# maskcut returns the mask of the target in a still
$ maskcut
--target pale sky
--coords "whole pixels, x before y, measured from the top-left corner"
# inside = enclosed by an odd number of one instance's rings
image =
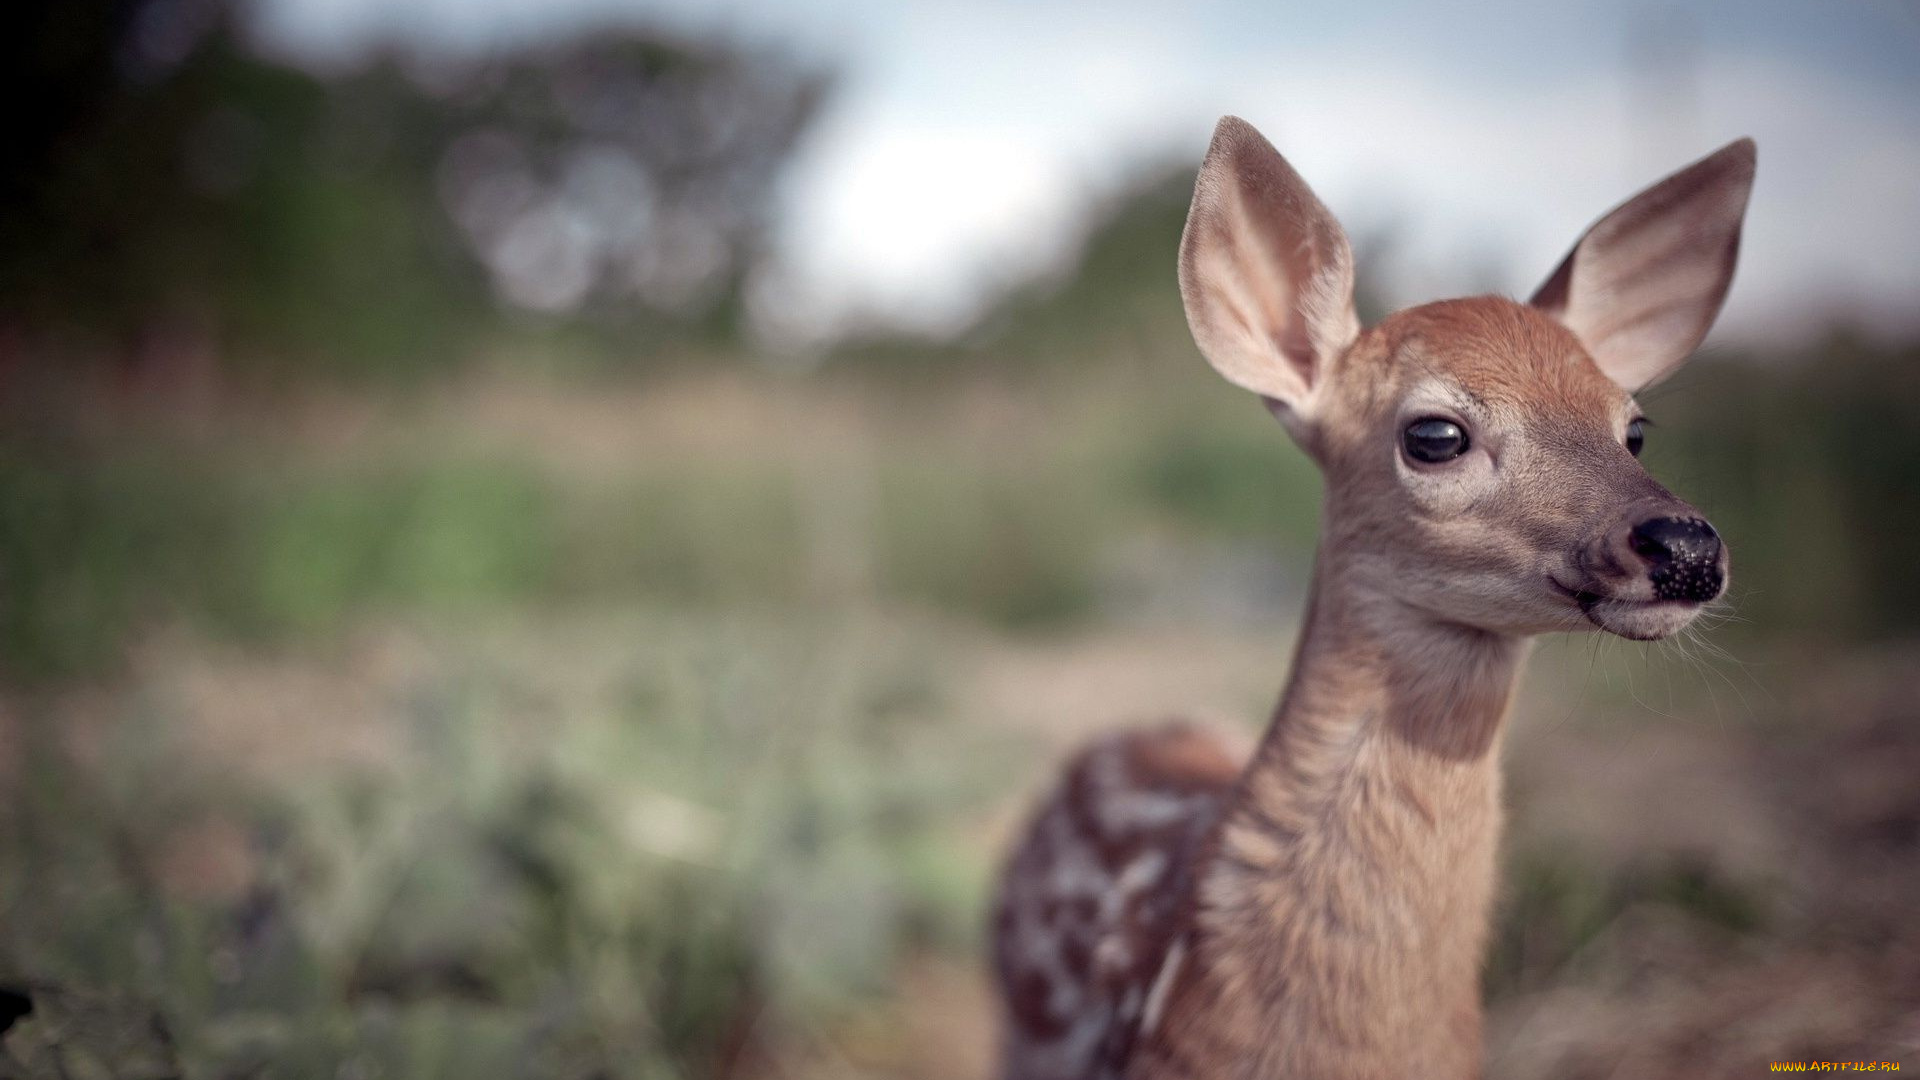
[[[1355,233],[1390,220],[1402,236],[1394,286],[1405,302],[1476,289],[1527,293],[1592,219],[1639,188],[1742,134],[1759,140],[1760,169],[1737,282],[1720,332],[1729,339],[1803,333],[1839,309],[1882,327],[1920,330],[1920,3],[1915,0],[1710,0],[1696,4],[1487,0],[1474,6],[1394,2],[1314,7],[1248,0],[1083,5],[1037,0],[813,0],[262,0],[263,30],[276,46],[319,58],[350,56],[373,41],[394,39],[464,50],[616,20],[784,47],[841,72],[838,92],[792,171],[779,245],[778,295],[803,331],[825,331],[849,311],[931,327],[957,325],[996,282],[1057,263],[1096,199],[1146,163],[1199,160],[1218,115],[1237,112],[1262,128]]]

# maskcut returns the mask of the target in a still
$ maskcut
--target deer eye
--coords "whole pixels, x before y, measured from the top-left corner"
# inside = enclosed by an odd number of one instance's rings
[[[1425,418],[1414,421],[1406,429],[1403,436],[1403,446],[1409,457],[1418,462],[1433,464],[1442,463],[1458,457],[1468,449],[1469,441],[1465,431],[1458,423],[1440,418]]]
[[[1647,422],[1642,418],[1636,418],[1630,422],[1627,428],[1625,438],[1625,446],[1629,453],[1636,457],[1640,455],[1644,442],[1644,429]]]

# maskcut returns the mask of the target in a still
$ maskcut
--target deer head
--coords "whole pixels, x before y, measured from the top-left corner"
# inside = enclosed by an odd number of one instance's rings
[[[1178,276],[1188,319],[1199,349],[1224,378],[1258,395],[1327,476],[1323,552],[1371,602],[1397,605],[1432,620],[1513,636],[1593,625],[1635,640],[1665,637],[1685,627],[1727,585],[1728,555],[1701,513],[1656,482],[1637,461],[1644,423],[1633,394],[1671,374],[1700,343],[1728,292],[1755,165],[1754,142],[1739,140],[1638,194],[1593,225],[1527,304],[1493,297],[1443,301],[1403,310],[1364,330],[1353,309],[1353,253],[1340,225],[1272,145],[1245,121],[1223,118],[1201,169],[1181,248]]]

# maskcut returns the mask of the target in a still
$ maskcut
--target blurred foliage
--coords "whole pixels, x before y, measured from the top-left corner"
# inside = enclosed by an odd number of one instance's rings
[[[592,330],[627,356],[637,341],[738,335],[744,282],[761,257],[775,180],[822,98],[826,80],[779,57],[671,40],[637,30],[611,28],[468,60],[387,52],[346,71],[307,71],[253,50],[239,8],[214,0],[31,0],[13,12],[0,57],[10,150],[0,185],[0,365],[102,355],[147,384],[207,377],[205,366],[296,364],[308,372],[402,375],[463,360],[492,332],[540,327],[495,305]]]
[[[1262,410],[1207,391],[1198,399],[1172,388],[1156,404],[1105,397],[1047,407],[1059,417],[1038,440],[1002,445],[967,432],[895,432],[823,493],[815,468],[762,444],[735,460],[638,459],[605,475],[571,478],[515,453],[426,448],[401,455],[334,461],[253,436],[199,440],[164,434],[56,437],[27,426],[0,440],[0,576],[10,602],[0,609],[0,673],[24,685],[112,671],[129,642],[158,627],[181,624],[228,641],[326,642],[365,619],[414,613],[474,615],[532,604],[596,608],[623,603],[686,609],[802,610],[850,598],[927,609],[1014,630],[1052,631],[1087,622],[1125,583],[1115,542],[1164,528],[1189,542],[1223,542],[1263,552],[1262,561],[1298,570],[1312,553],[1316,476],[1279,438]],[[889,390],[873,403],[877,411],[942,409],[938,401]],[[820,569],[852,559],[849,581]]]
[[[0,447],[0,573],[10,600],[0,614],[0,663],[15,680],[83,672],[113,661],[134,628],[176,618],[242,637],[338,631],[347,616],[370,609],[470,610],[477,604],[532,596],[552,572],[559,542],[545,491],[524,468],[480,462],[429,462],[410,469],[295,475],[178,452],[106,459],[80,469],[54,451]]]
[[[1190,350],[1190,344],[1179,340],[1185,325],[1175,278],[1174,254],[1194,187],[1192,168],[1153,170],[1096,209],[1074,260],[1058,273],[1038,281],[1020,283],[989,308],[974,330],[969,343],[989,363],[1060,363],[1119,349],[1131,354]]]
[[[1520,851],[1506,866],[1504,906],[1483,977],[1488,993],[1495,998],[1537,991],[1568,979],[1568,966],[1577,964],[1603,934],[1646,910],[1687,920],[1692,936],[1714,935],[1736,941],[1763,932],[1770,895],[1756,883],[1726,881],[1724,871],[1702,854],[1667,854],[1611,868],[1590,854],[1561,849]]]
[[[422,671],[394,702],[411,743],[354,776],[259,789],[205,768],[167,739],[164,718],[134,707],[84,768],[49,725],[33,725],[23,784],[0,805],[0,978],[34,1008],[0,1050],[0,1075],[531,1077],[726,1075],[744,1059],[789,1049],[846,1002],[883,991],[902,951],[972,943],[984,868],[942,823],[976,801],[985,781],[955,763],[993,761],[955,728],[930,726],[938,711],[921,658],[856,623],[796,625],[682,621],[670,637],[643,631],[600,694],[584,705],[551,673],[515,663]],[[241,866],[242,879],[177,886],[181,853]]]

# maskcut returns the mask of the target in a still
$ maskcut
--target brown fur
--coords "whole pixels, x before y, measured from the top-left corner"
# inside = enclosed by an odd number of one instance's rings
[[[1650,563],[1626,538],[1639,522],[1695,513],[1647,476],[1621,442],[1636,407],[1621,381],[1555,313],[1494,297],[1438,302],[1399,313],[1364,333],[1352,318],[1350,253],[1336,222],[1256,131],[1224,120],[1199,182],[1181,257],[1182,290],[1202,353],[1229,379],[1261,394],[1328,480],[1311,596],[1289,683],[1266,733],[1246,763],[1186,726],[1108,738],[1076,759],[1008,865],[996,913],[996,965],[1008,1011],[1004,1074],[1010,1080],[1473,1077],[1481,1070],[1479,979],[1501,822],[1498,760],[1501,729],[1531,634],[1593,625],[1632,637],[1673,633],[1697,611],[1650,594]],[[1744,205],[1752,145],[1737,144],[1609,219],[1569,260],[1592,270],[1562,282],[1554,300],[1599,319],[1634,365],[1671,369],[1718,307],[1739,228],[1716,217]],[[1689,287],[1702,311],[1611,310],[1580,283],[1635,272],[1640,250]],[[1437,414],[1472,432],[1469,448],[1442,464],[1414,462],[1399,451],[1407,424]],[[1684,245],[1636,243],[1638,229],[1709,238],[1696,260]],[[1673,327],[1668,339],[1621,329]]]
[[[1182,723],[1112,736],[1086,749],[1067,766],[1060,787],[1041,808],[1006,868],[994,923],[996,969],[1011,1010],[1021,1021],[1009,1029],[1006,1050],[1009,1074],[1028,1080],[1072,1080],[1121,1075],[1150,1002],[1155,980],[1176,929],[1186,920],[1200,850],[1225,807],[1245,756],[1227,751],[1216,738]]]

